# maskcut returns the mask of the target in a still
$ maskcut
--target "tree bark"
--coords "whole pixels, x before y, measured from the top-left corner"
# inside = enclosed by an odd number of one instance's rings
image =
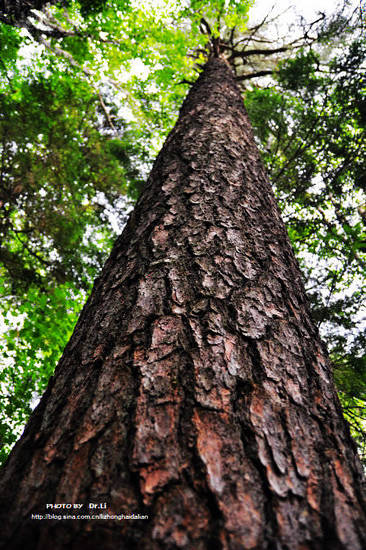
[[[157,159],[144,190],[95,287],[46,392],[4,468],[0,488],[4,530],[1,549],[50,550],[135,549],[240,550],[361,550],[366,547],[365,496],[360,465],[334,389],[330,364],[311,319],[297,263],[256,147],[242,99],[229,66],[221,58],[212,58],[183,103],[179,119]],[[31,514],[75,514],[67,510],[46,510],[46,504],[84,503],[83,513],[87,513],[88,503],[105,503],[108,514],[147,514],[146,520],[31,520]]]

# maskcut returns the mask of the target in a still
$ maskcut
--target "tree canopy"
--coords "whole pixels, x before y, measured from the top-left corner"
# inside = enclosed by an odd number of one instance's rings
[[[4,403],[0,435],[6,452],[19,433],[38,395],[42,392],[73,327],[82,304],[109,251],[115,235],[123,225],[130,204],[136,200],[151,162],[175,121],[183,98],[212,47],[220,48],[233,63],[264,160],[279,201],[287,227],[304,274],[315,317],[328,344],[335,367],[335,375],[346,414],[360,443],[364,437],[363,409],[366,401],[365,335],[362,330],[365,254],[365,153],[366,83],[364,74],[366,51],[361,9],[345,8],[328,17],[321,13],[311,22],[300,21],[295,31],[284,37],[273,31],[278,21],[270,14],[259,23],[250,24],[250,2],[210,1],[145,3],[143,7],[127,0],[68,1],[60,2],[3,2],[0,31],[0,127],[1,149],[0,200],[0,248],[2,312],[5,326],[0,380]]]

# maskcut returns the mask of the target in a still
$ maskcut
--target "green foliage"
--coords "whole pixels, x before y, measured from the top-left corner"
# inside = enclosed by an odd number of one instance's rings
[[[81,14],[86,17],[87,16],[93,15],[103,10],[107,3],[107,0],[79,0]],[[130,4],[127,2],[125,2],[126,6]]]
[[[32,408],[44,390],[67,341],[70,336],[82,305],[83,297],[78,290],[70,283],[56,285],[43,290],[34,286],[29,288],[26,295],[19,303],[17,311],[13,311],[13,302],[8,300],[3,303],[2,320],[9,327],[4,340],[0,347],[1,356],[0,365],[0,382],[2,407],[0,409],[0,464],[5,459],[12,445],[19,436]],[[15,325],[10,312],[16,313],[17,317],[24,317],[24,321],[18,321]]]
[[[348,353],[344,354],[344,348],[341,341],[338,342],[333,351],[332,357],[335,369],[334,372],[335,379],[344,414],[350,425],[351,432],[358,446],[360,453],[360,458],[366,468],[366,353],[362,352],[366,347],[366,339],[365,334],[359,334]]]
[[[231,29],[235,27],[240,31],[245,31],[248,18],[248,10],[255,0],[247,0],[246,2],[234,0],[215,0],[208,3],[201,0],[191,0],[188,7],[182,13],[189,18],[193,26],[197,25],[196,30],[197,30],[203,16],[210,25],[211,32],[213,37],[220,37],[224,33],[226,29]]]
[[[112,204],[129,188],[128,179],[133,174],[127,151],[131,149],[125,141],[119,140],[119,149],[125,149],[124,165],[109,143],[110,139],[98,129],[98,104],[92,91],[82,81],[77,86],[55,73],[48,78],[42,76],[36,81],[20,81],[11,95],[4,93],[0,95],[0,107],[3,115],[0,121],[0,136],[2,153],[0,235],[3,244],[0,249],[3,277],[8,278],[13,293],[18,293],[32,283],[41,285],[50,278],[59,282],[72,281],[80,287],[85,288],[90,284],[105,255],[98,250],[97,243],[82,241],[86,228],[91,225],[107,240],[111,238],[110,232],[106,231],[97,198],[100,193]]]
[[[17,53],[21,43],[21,38],[16,30],[12,27],[5,25],[0,25],[0,49],[1,53],[0,62],[2,66],[2,70],[7,69],[16,59]]]

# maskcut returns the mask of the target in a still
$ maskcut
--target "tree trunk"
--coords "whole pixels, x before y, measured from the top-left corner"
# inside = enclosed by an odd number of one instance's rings
[[[279,550],[361,550],[366,547],[365,499],[360,464],[336,395],[330,365],[310,317],[299,269],[255,145],[250,125],[231,71],[224,59],[212,58],[185,100],[177,123],[157,159],[142,196],[103,270],[44,396],[4,468],[0,489],[4,530],[1,549],[86,550],[96,549]],[[32,520],[32,514],[66,515],[96,513],[88,509],[88,503],[105,503],[107,507],[97,513],[146,515],[149,519],[66,520]],[[45,505],[83,503],[82,513]]]

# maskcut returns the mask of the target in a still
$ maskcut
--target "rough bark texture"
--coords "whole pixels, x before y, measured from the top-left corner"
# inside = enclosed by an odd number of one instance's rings
[[[144,191],[85,308],[48,389],[4,469],[0,494],[5,515],[2,548],[36,550],[138,549],[241,550],[361,550],[366,547],[364,497],[360,466],[334,388],[330,366],[309,314],[299,269],[259,156],[239,92],[225,60],[211,59],[186,99],[178,121],[158,157]],[[45,513],[45,503],[71,503],[106,502],[110,514],[132,513],[149,514],[149,521],[31,521],[30,513]]]

